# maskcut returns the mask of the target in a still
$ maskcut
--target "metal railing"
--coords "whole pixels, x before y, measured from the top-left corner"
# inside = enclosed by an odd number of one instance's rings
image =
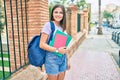
[[[19,0],[19,3],[18,0],[3,0],[4,6],[4,18],[5,22],[4,33],[0,32],[0,80],[6,80],[8,78],[15,72],[23,67],[28,64],[28,61],[26,59],[26,45],[28,42],[28,32],[27,15],[27,7],[26,0]],[[10,47],[14,48],[13,49],[12,51]],[[12,58],[14,62],[11,62]],[[17,41],[16,38],[16,34],[17,36]],[[22,53],[24,53],[23,57],[22,54]],[[14,56],[14,58],[10,57],[13,56]],[[10,27],[11,29],[11,30],[9,29]],[[9,33],[10,31],[11,33],[11,34]],[[14,1],[15,3],[12,2]],[[19,67],[18,65],[19,62]],[[15,13],[13,12],[15,11]],[[13,10],[14,8],[14,11]],[[9,22],[10,21],[12,22]],[[21,48],[22,47],[24,48]]]

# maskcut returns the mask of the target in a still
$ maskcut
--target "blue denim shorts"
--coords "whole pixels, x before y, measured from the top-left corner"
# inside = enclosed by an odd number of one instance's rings
[[[60,57],[56,55],[52,52],[48,52],[46,55],[45,65],[46,73],[52,75],[57,75],[61,72],[63,72],[67,70],[67,61],[66,54],[65,54],[61,57]]]

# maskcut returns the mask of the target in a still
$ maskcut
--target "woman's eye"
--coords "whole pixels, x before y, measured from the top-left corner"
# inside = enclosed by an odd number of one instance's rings
[[[58,14],[56,13],[63,14],[63,12],[57,12],[57,11],[54,13]]]
[[[60,14],[63,14],[63,12],[60,12]]]
[[[59,12],[54,12],[57,13]]]

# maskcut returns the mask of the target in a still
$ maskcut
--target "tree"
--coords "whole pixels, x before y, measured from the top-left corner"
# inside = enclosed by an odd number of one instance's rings
[[[86,1],[84,0],[79,0],[81,1],[77,1],[76,3],[79,8],[81,7],[84,8],[86,3]]]
[[[99,17],[97,18],[99,18],[98,22],[99,24],[97,33],[98,35],[102,35],[103,33],[101,25],[101,0],[98,0],[99,9],[98,13],[99,11]]]
[[[103,14],[103,19],[104,17],[107,21],[108,23],[109,21],[109,19],[113,19],[113,15],[109,12],[108,11],[104,11]]]

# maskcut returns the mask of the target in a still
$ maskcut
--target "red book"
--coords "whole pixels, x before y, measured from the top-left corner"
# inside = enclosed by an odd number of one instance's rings
[[[59,34],[56,34],[54,43],[54,47],[59,48],[61,47],[65,47],[66,46],[67,36]]]

